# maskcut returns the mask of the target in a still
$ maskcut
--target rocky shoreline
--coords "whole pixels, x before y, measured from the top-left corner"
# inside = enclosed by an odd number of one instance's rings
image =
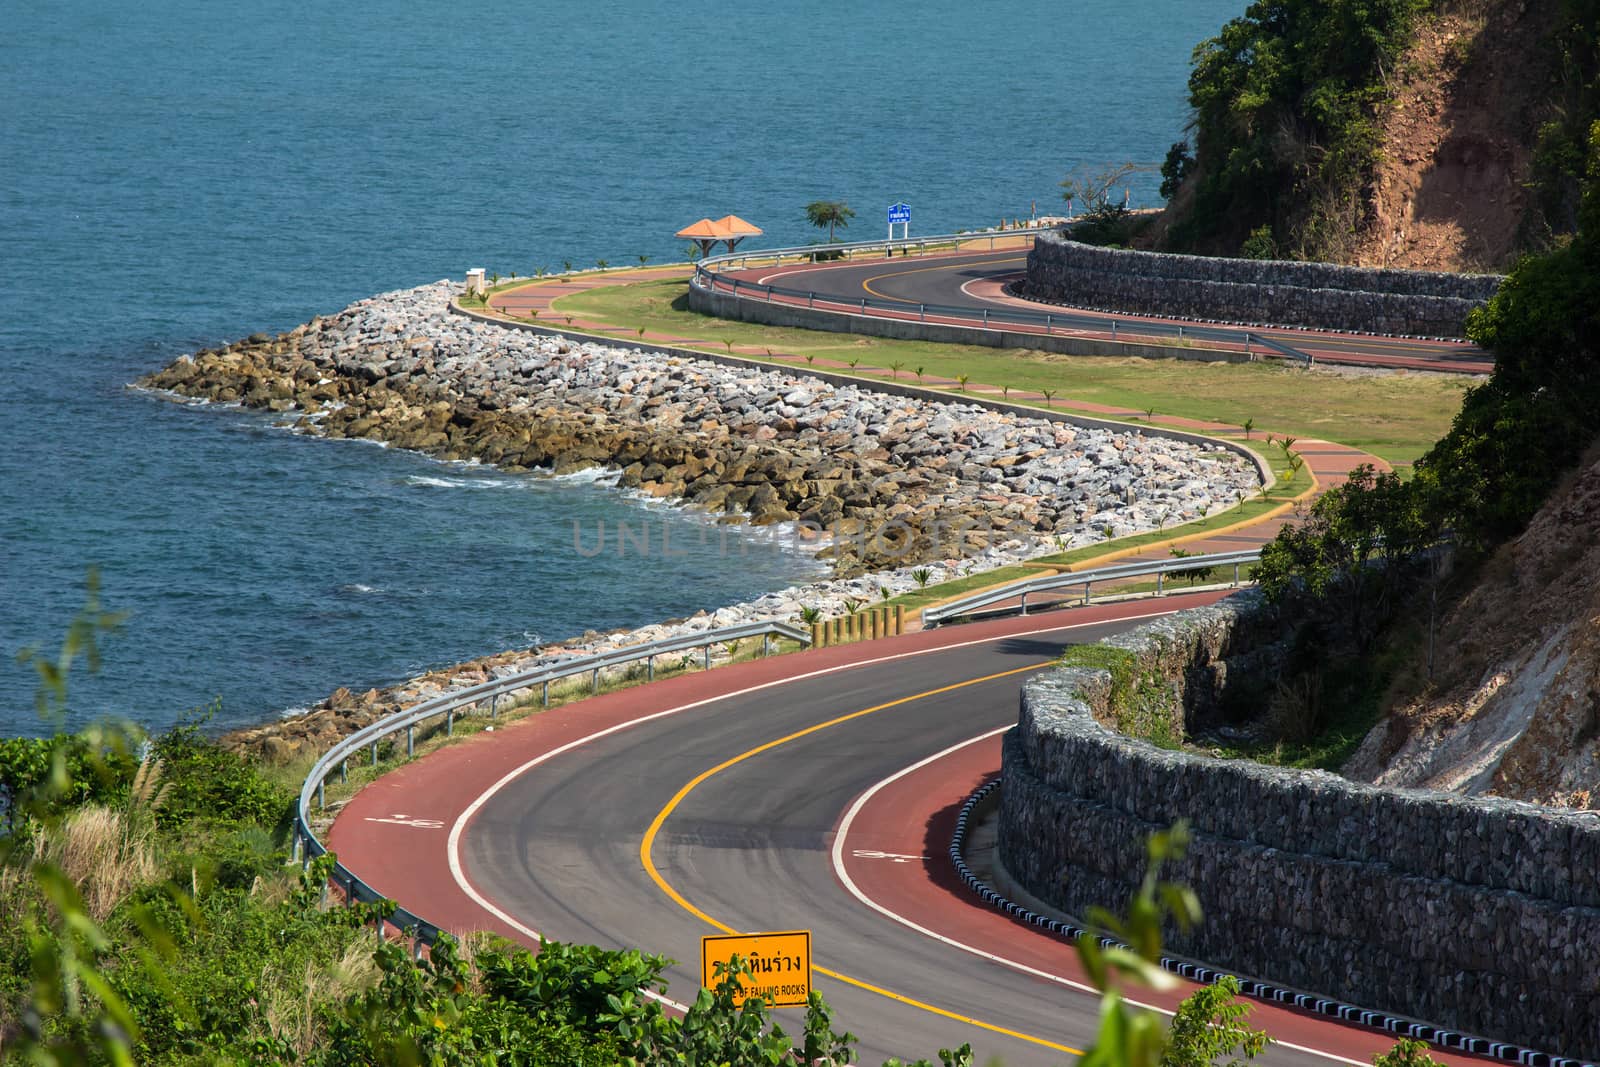
[[[720,520],[789,525],[832,557],[837,578],[629,634],[589,635],[560,649],[501,654],[357,698],[342,690],[304,716],[236,736],[239,742],[279,757],[324,742],[416,698],[532,666],[537,659],[758,618],[794,619],[801,605],[836,613],[848,602],[913,589],[912,570],[926,566],[932,580],[1188,520],[1228,507],[1260,487],[1256,466],[1230,449],[1142,434],[1138,429],[1086,428],[959,403],[898,396],[773,369],[674,357],[508,329],[452,313],[448,304],[460,287],[443,281],[370,298],[275,337],[264,335],[181,358],[136,384],[186,397],[276,411],[299,432],[375,440],[449,460],[477,460],[511,471],[544,470],[560,474],[597,466],[612,469],[619,487],[717,514]]]

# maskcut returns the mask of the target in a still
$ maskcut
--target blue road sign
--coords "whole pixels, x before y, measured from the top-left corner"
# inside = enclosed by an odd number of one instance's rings
[[[902,203],[897,203],[888,207],[888,220],[889,224],[909,223],[911,216],[911,210],[908,204]]]

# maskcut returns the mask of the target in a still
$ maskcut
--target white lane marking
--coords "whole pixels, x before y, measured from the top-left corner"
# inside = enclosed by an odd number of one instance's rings
[[[931,930],[892,911],[866,895],[851,879],[844,861],[845,842],[854,819],[879,791],[902,778],[974,744],[993,738],[1012,728],[1008,725],[958,743],[908,766],[873,785],[854,801],[839,824],[832,850],[832,861],[836,875],[850,894],[871,909],[899,924],[938,942],[1008,968],[1098,997],[1101,992],[1092,986],[971,946]],[[1368,1067],[1363,1061],[1349,1059],[1333,1053],[1274,1039],[1276,1045],[1356,1067]],[[1175,1015],[1173,1011],[1124,996],[1124,1002],[1169,1016]]]
[[[444,824],[442,820],[438,820],[406,816],[407,815],[396,813],[388,817],[365,817],[364,821],[375,823],[381,823],[399,825],[419,829],[438,829],[443,828]]]
[[[896,863],[905,863],[926,861],[929,857],[917,855],[889,853],[878,850],[866,849],[854,849],[851,854],[854,858],[869,859],[887,859]]]
[[[1105,625],[1109,622],[1138,621],[1173,613],[1164,610],[1116,619],[1044,627],[932,648],[893,654],[869,660],[851,662],[765,683],[671,708],[620,723],[567,743],[528,761],[508,772],[471,802],[454,821],[447,843],[447,859],[452,878],[463,892],[484,910],[529,938],[542,941],[542,935],[495,905],[468,880],[460,856],[460,843],[467,823],[498,792],[526,772],[548,761],[591,742],[638,725],[721,701],[850,669],[1020,637]],[[688,1011],[687,1005],[650,991],[651,998],[682,1011]]]

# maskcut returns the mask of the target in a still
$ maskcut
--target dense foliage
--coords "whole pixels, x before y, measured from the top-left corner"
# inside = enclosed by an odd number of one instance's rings
[[[1527,238],[1533,247],[1547,246],[1578,228],[1589,124],[1600,115],[1600,0],[1561,0],[1559,20],[1549,45],[1556,69],[1553,116],[1539,128],[1529,183],[1534,202],[1527,226]]]
[[[1323,599],[1345,598],[1358,621],[1374,597],[1393,592],[1394,568],[1386,564],[1424,544],[1447,538],[1467,560],[1477,559],[1520,532],[1563,477],[1600,435],[1594,414],[1600,407],[1600,121],[1589,132],[1578,234],[1554,252],[1520,262],[1495,297],[1468,320],[1472,338],[1496,355],[1496,368],[1489,380],[1470,390],[1450,430],[1416,465],[1416,477],[1409,482],[1365,472],[1318,500],[1305,524],[1285,529],[1264,551],[1258,574],[1269,594],[1277,596],[1295,583]]]
[[[812,993],[801,1033],[790,1038],[760,997],[741,998],[744,964],[719,967],[714,988],[698,990],[682,1017],[667,1014],[660,998],[667,959],[634,951],[545,942],[537,954],[488,935],[464,945],[445,935],[419,958],[406,943],[374,936],[395,905],[330,903],[327,887],[333,856],[293,865],[283,847],[292,794],[252,764],[206,740],[195,720],[152,740],[121,726],[0,745],[0,778],[10,814],[0,832],[0,1062],[55,1066],[218,1063],[325,1067],[377,1065],[534,1064],[569,1067],[612,1065],[844,1065],[855,1061],[854,1035],[834,1031],[833,1016],[820,995]],[[1267,1045],[1225,982],[1185,1000],[1173,1023],[1128,1005],[1121,992],[1129,982],[1168,987],[1173,980],[1159,968],[1163,922],[1199,920],[1194,893],[1156,880],[1161,861],[1182,853],[1188,832],[1181,826],[1151,838],[1149,871],[1124,918],[1099,911],[1090,919],[1128,944],[1110,949],[1086,934],[1079,953],[1104,995],[1100,1035],[1082,1062],[1150,1067],[1204,1067],[1225,1056],[1253,1057]],[[96,609],[92,597],[56,661],[30,656],[41,678],[41,708],[64,710],[67,672],[77,658],[96,655],[96,639],[114,620]],[[971,1048],[939,1050],[942,1067],[972,1067]]]
[[[1194,158],[1178,144],[1163,166],[1164,192],[1175,196],[1182,187],[1191,198],[1168,236],[1174,248],[1233,255],[1254,231],[1258,248],[1270,247],[1297,258],[1328,258],[1350,237],[1364,210],[1363,188],[1381,149],[1377,109],[1385,94],[1383,75],[1411,39],[1417,17],[1428,9],[1426,0],[1258,0],[1195,50],[1188,92],[1194,112]]]

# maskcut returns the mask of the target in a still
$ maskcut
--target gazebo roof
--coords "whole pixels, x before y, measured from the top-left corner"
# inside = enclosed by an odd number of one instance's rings
[[[727,237],[739,237],[758,236],[764,234],[761,229],[735,215],[729,214],[717,220],[712,224],[725,230]]]
[[[675,236],[679,238],[721,240],[729,236],[718,225],[708,218],[702,219],[677,232]]]

